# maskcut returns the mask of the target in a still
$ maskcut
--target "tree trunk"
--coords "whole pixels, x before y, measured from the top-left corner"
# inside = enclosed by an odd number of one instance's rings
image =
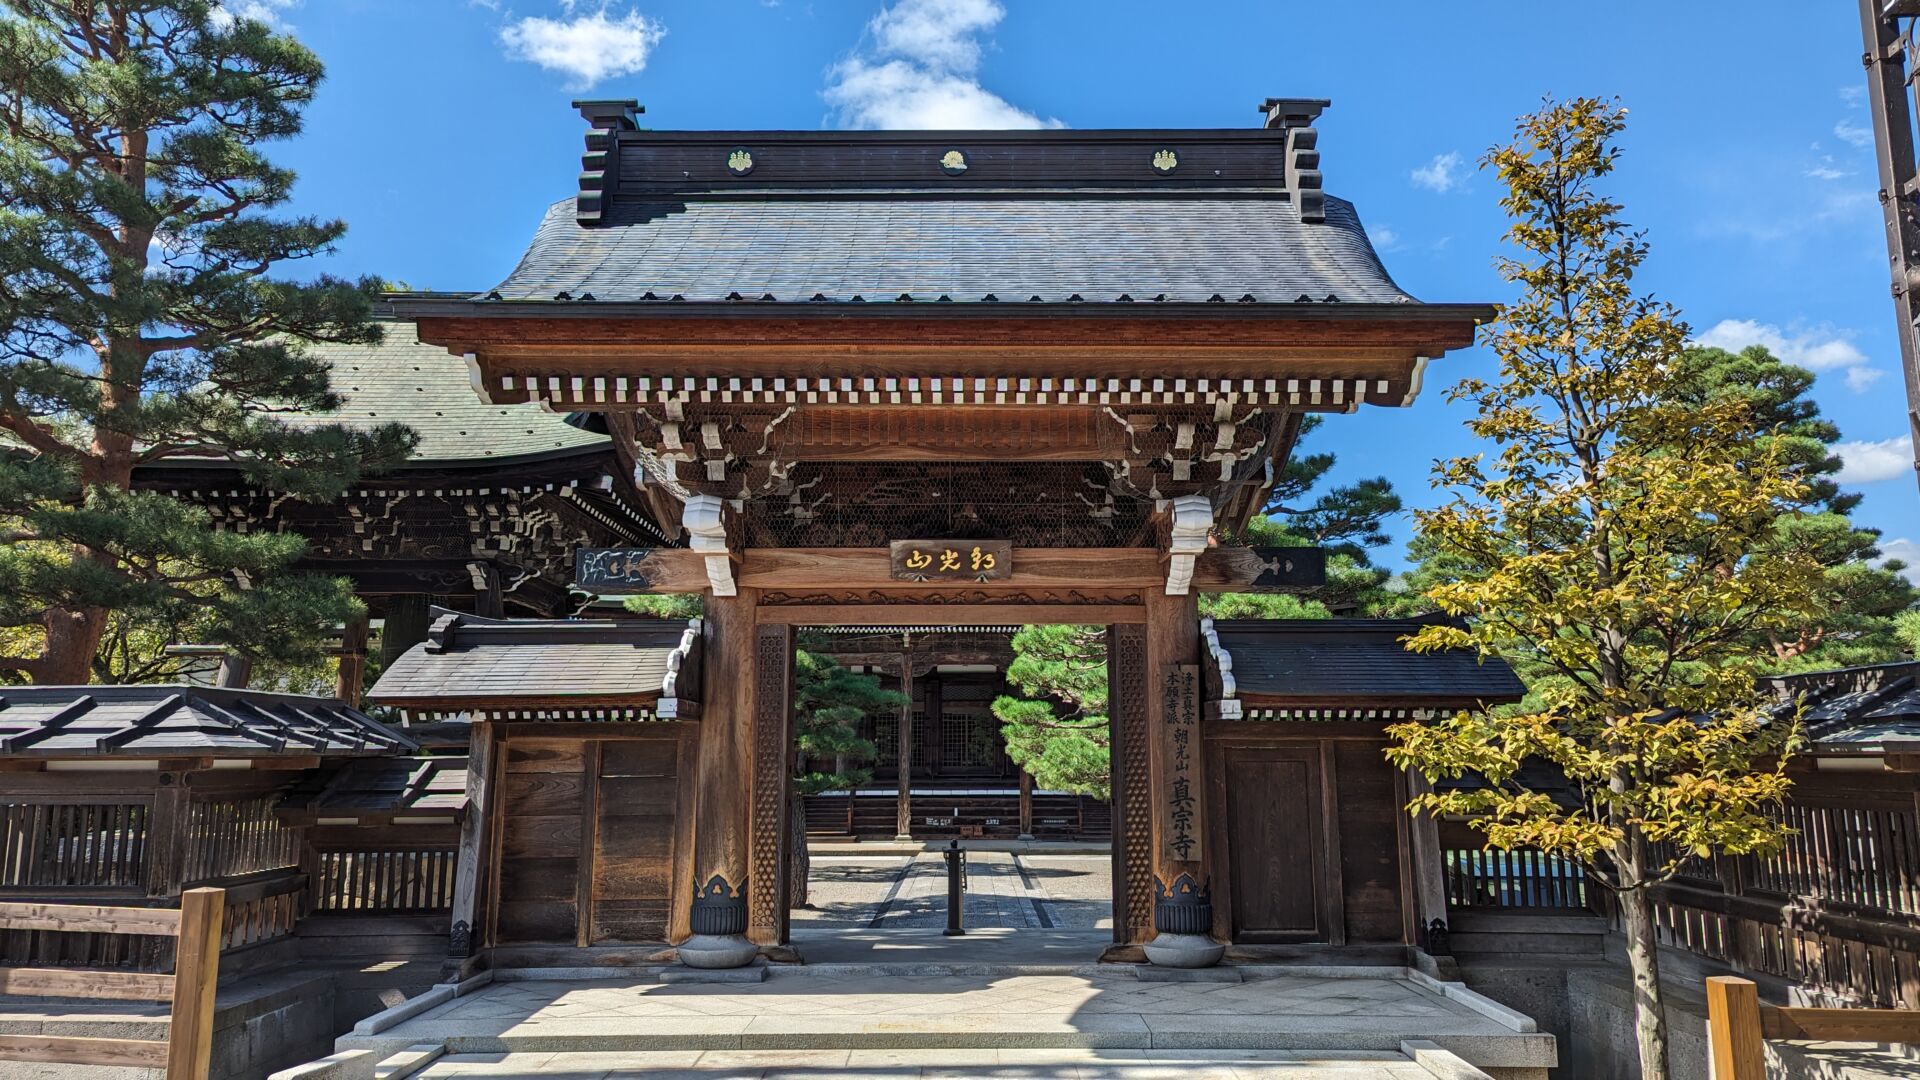
[[[102,608],[73,609],[50,608],[43,617],[44,641],[40,662],[28,669],[33,682],[43,685],[85,685],[92,681],[92,665],[107,625],[107,611]]]
[[[1651,902],[1645,887],[1621,890],[1617,895],[1626,939],[1627,953],[1632,974],[1636,1012],[1636,1035],[1642,1080],[1668,1080],[1668,1033],[1659,978],[1658,944]]]

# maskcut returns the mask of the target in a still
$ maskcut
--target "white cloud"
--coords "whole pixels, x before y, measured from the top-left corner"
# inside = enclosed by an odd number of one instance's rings
[[[1881,552],[1881,564],[1891,560],[1898,560],[1905,564],[1900,574],[1911,583],[1916,582],[1916,575],[1920,575],[1920,542],[1907,538],[1897,538],[1890,540],[1882,540],[1877,545]]]
[[[1809,177],[1826,181],[1831,181],[1841,179],[1853,175],[1851,171],[1839,168],[1831,155],[1823,155],[1818,163],[1808,168],[1805,173]]]
[[[1462,161],[1461,155],[1455,152],[1448,152],[1434,156],[1427,165],[1412,170],[1410,177],[1415,186],[1441,193],[1449,192],[1459,186],[1462,180],[1460,169]]]
[[[1887,373],[1883,370],[1870,367],[1859,366],[1846,369],[1845,382],[1848,388],[1856,393],[1863,393]]]
[[[1833,448],[1842,460],[1842,466],[1836,477],[1837,482],[1848,484],[1865,484],[1905,476],[1911,476],[1914,466],[1913,448],[1911,436],[1901,436],[1877,441],[1853,441],[1837,443]]]
[[[1856,84],[1850,84],[1840,88],[1838,92],[1842,101],[1848,104],[1857,104],[1864,99],[1865,88]]]
[[[1368,228],[1367,232],[1369,238],[1376,249],[1382,252],[1396,250],[1401,246],[1399,234],[1389,226],[1380,225]]]
[[[509,58],[528,61],[568,76],[568,89],[584,91],[609,78],[634,74],[644,70],[652,50],[666,32],[663,25],[632,10],[620,17],[610,16],[604,7],[585,15],[574,16],[572,2],[565,5],[569,18],[524,17],[502,28],[500,38]]]
[[[286,25],[281,19],[281,13],[295,6],[299,0],[228,0],[213,6],[209,13],[210,20],[218,29],[225,29],[242,19],[256,21],[275,28],[285,29]]]
[[[873,129],[1023,129],[1065,126],[1058,120],[1040,118],[984,88],[977,77],[983,49],[981,36],[1000,22],[1006,11],[996,0],[899,0],[869,21],[862,47],[830,69],[824,98],[838,110],[836,119],[842,127]]]
[[[1697,337],[1694,343],[1736,351],[1759,344],[1781,360],[1819,372],[1842,371],[1849,388],[1859,393],[1866,389],[1883,373],[1871,366],[1867,358],[1844,334],[1829,327],[1802,328],[1796,325],[1783,330],[1780,326],[1744,319],[1724,319]]]
[[[1833,130],[1835,136],[1857,147],[1867,148],[1873,144],[1874,134],[1871,128],[1857,125],[1844,118],[1837,122]]]

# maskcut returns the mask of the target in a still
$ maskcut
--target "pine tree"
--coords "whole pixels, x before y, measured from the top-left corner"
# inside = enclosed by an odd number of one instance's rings
[[[876,747],[859,733],[860,722],[867,716],[898,715],[905,702],[904,694],[883,688],[875,675],[850,670],[826,654],[795,649],[794,712],[795,746],[808,768],[796,778],[796,789],[803,794],[856,789],[870,783]]]
[[[260,145],[295,135],[323,72],[317,57],[291,38],[198,0],[125,0],[115,3],[0,0],[0,511],[9,541],[0,552],[0,627],[9,628],[0,673],[54,684],[87,682],[111,611],[138,614],[190,603],[205,610],[204,632],[246,654],[269,661],[311,658],[322,633],[359,609],[345,582],[286,573],[305,548],[296,535],[215,531],[204,511],[161,495],[132,489],[135,468],[167,459],[213,459],[235,465],[246,484],[309,499],[335,498],[367,469],[401,461],[413,446],[406,428],[286,427],[273,413],[335,409],[326,365],[303,348],[308,342],[374,343],[380,331],[368,320],[374,281],[350,283],[322,275],[302,284],[273,276],[276,267],[326,254],[345,229],[341,222],[267,214],[287,201],[295,177],[263,156]]]
[[[1698,406],[1727,399],[1745,405],[1762,435],[1756,442],[1788,463],[1805,485],[1805,495],[1795,504],[1802,513],[1781,516],[1773,543],[1781,549],[1804,552],[1824,568],[1816,616],[1788,631],[1763,634],[1754,640],[1772,653],[1769,671],[1808,670],[1885,662],[1899,657],[1906,651],[1893,620],[1920,600],[1920,595],[1902,574],[1899,561],[1880,562],[1879,531],[1855,526],[1849,517],[1862,495],[1842,490],[1836,479],[1842,463],[1832,446],[1842,437],[1838,427],[1822,416],[1811,394],[1814,372],[1781,361],[1760,345],[1736,354],[1719,348],[1694,347],[1684,351],[1677,373],[1675,397]]]
[[[1030,625],[1022,627],[1012,638],[1014,656],[1005,678],[1021,695],[1001,695],[991,705],[1001,723],[1008,757],[1045,789],[1111,797],[1110,738],[1107,710],[1107,640],[1103,627],[1075,625]]]

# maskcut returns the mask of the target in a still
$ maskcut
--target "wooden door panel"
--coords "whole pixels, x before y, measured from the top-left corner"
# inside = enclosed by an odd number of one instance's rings
[[[1320,770],[1316,751],[1237,747],[1225,754],[1226,827],[1231,869],[1231,907],[1236,938],[1254,941],[1316,942],[1328,940],[1324,911],[1325,878],[1323,860]]]
[[[593,916],[590,933],[593,944],[665,941],[672,902],[677,828],[676,813],[680,799],[677,765],[679,746],[675,738],[608,741],[603,744],[595,823],[592,883]]]

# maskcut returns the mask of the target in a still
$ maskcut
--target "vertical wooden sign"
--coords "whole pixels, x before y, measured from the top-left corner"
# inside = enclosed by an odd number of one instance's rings
[[[1203,860],[1203,831],[1200,816],[1200,756],[1201,751],[1200,704],[1201,669],[1197,665],[1164,665],[1160,671],[1161,730],[1157,733],[1161,741],[1161,760],[1165,772],[1161,795],[1160,857],[1166,863],[1197,863]]]

